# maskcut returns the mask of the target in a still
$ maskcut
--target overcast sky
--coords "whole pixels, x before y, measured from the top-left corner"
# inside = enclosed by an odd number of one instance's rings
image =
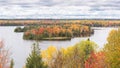
[[[77,19],[86,18],[120,18],[120,0],[0,0],[0,19],[7,19],[11,18],[9,19],[24,18],[53,18],[58,19],[63,18],[61,19],[68,18],[79,18]]]

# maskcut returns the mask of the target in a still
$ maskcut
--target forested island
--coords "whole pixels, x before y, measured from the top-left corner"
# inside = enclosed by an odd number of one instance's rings
[[[30,28],[29,26],[30,29],[26,30],[24,33],[23,39],[30,40],[69,40],[74,37],[82,37],[89,36],[95,32],[88,26],[79,25],[75,24],[65,24],[61,25],[49,25],[35,26]]]

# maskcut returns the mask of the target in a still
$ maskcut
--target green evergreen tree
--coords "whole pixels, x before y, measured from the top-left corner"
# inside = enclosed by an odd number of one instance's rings
[[[12,59],[10,64],[10,68],[14,68],[14,60]]]
[[[26,68],[47,68],[47,67],[42,60],[42,58],[40,54],[40,47],[39,49],[38,43],[34,44],[33,43],[32,51],[28,58],[27,57]]]

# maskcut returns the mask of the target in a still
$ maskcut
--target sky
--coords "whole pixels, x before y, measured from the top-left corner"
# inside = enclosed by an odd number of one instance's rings
[[[105,18],[110,19],[120,19],[120,0],[0,0],[0,19],[81,19],[88,18],[86,19],[96,18],[107,19]]]

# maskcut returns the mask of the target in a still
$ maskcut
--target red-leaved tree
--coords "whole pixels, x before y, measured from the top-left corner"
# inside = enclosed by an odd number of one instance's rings
[[[91,53],[91,55],[87,60],[85,63],[85,68],[106,68],[105,59],[105,57],[104,52],[100,52],[96,53]]]

